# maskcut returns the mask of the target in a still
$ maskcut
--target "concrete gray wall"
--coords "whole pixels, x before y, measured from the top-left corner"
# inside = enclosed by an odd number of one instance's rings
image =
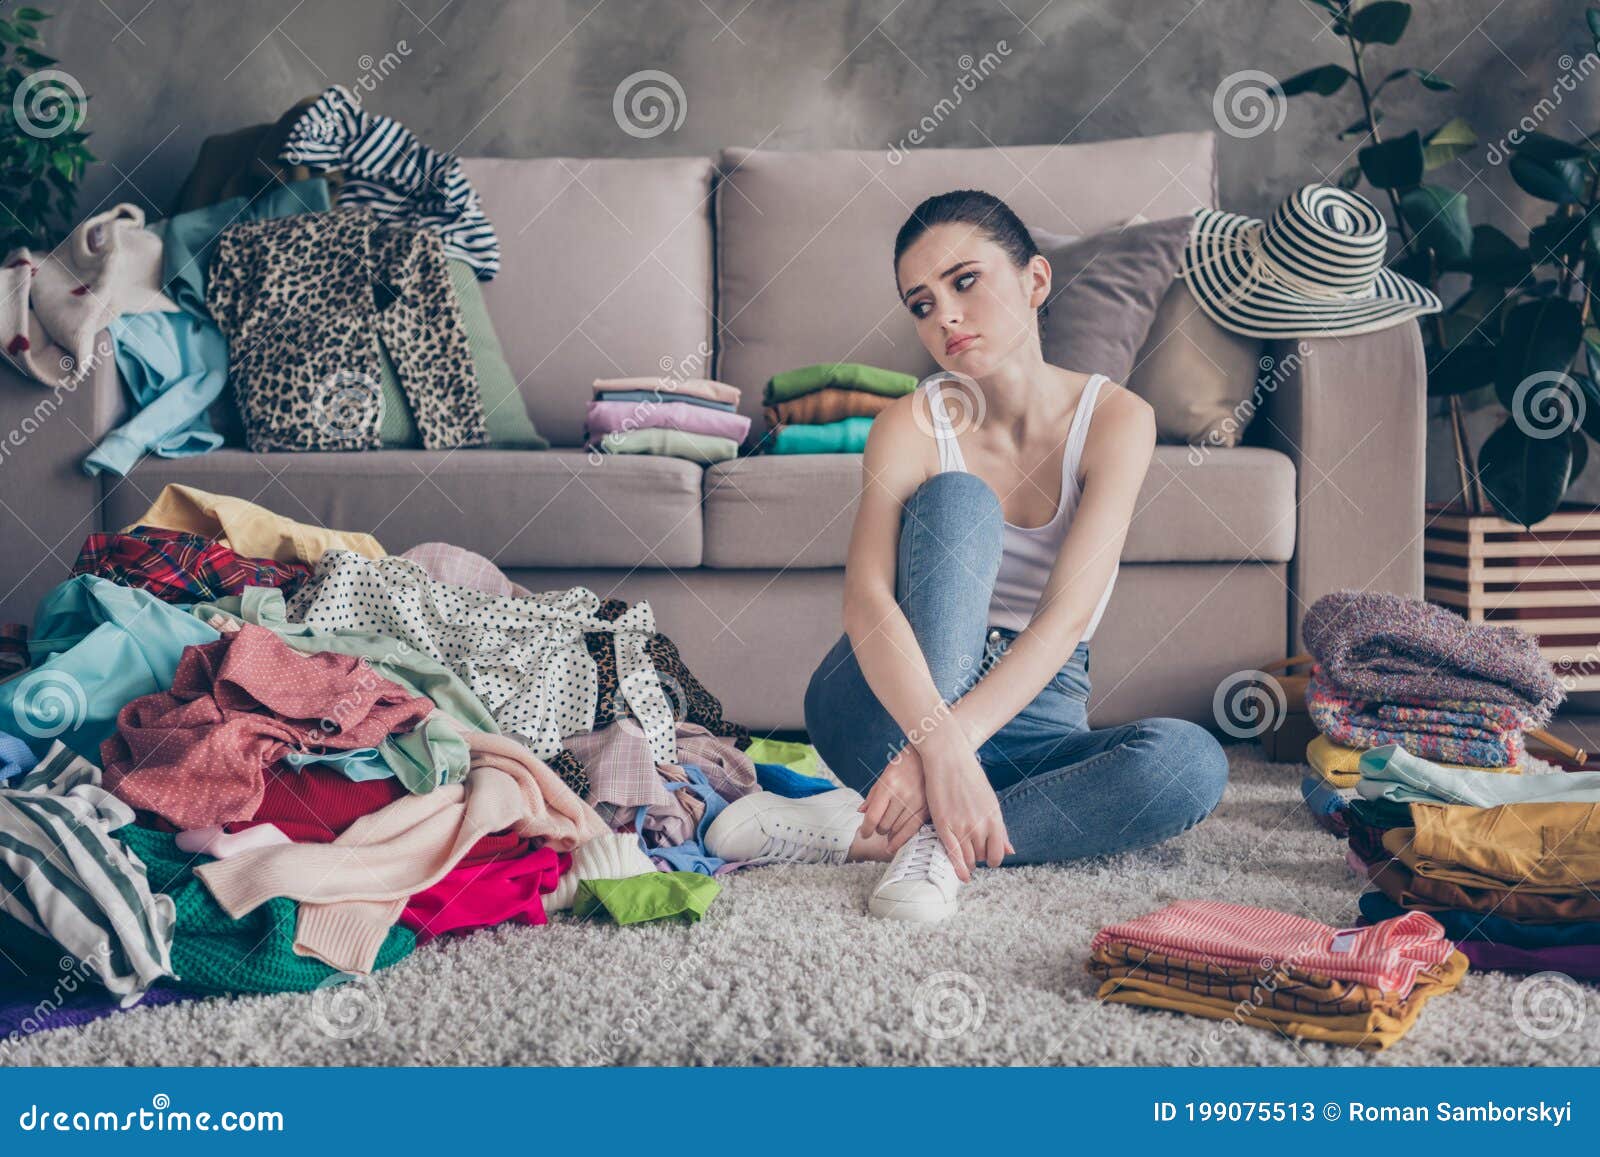
[[[466,155],[632,156],[709,153],[732,143],[780,149],[891,148],[930,117],[929,146],[1075,142],[1218,126],[1214,99],[1257,69],[1281,80],[1319,62],[1345,62],[1344,49],[1307,0],[287,0],[41,0],[53,12],[47,48],[92,96],[90,124],[99,161],[87,181],[81,208],[130,199],[165,212],[203,137],[275,117],[297,99],[338,81],[363,91],[366,108],[400,118],[431,145]],[[1456,93],[1431,94],[1409,79],[1394,86],[1386,130],[1430,129],[1457,114],[1469,119],[1487,146],[1531,114],[1563,137],[1600,126],[1600,82],[1592,76],[1568,93],[1556,83],[1590,51],[1581,0],[1420,0],[1402,46],[1370,51],[1378,77],[1401,65],[1432,68],[1458,84]],[[1358,115],[1353,85],[1333,98],[1298,97],[1264,128],[1244,91],[1234,134],[1221,135],[1222,205],[1258,216],[1304,181],[1335,178],[1355,155],[1335,134]],[[1469,191],[1475,221],[1493,222],[1520,239],[1548,208],[1521,195],[1486,149],[1439,172],[1436,179]],[[650,137],[625,132],[612,107],[620,83],[641,70],[665,71],[682,89],[681,125]],[[1430,438],[1430,499],[1452,496],[1447,444],[1440,425]],[[1600,465],[1588,480],[1600,499]]]

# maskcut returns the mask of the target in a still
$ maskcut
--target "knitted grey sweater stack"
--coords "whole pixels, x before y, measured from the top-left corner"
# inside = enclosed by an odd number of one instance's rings
[[[1463,700],[1515,705],[1528,713],[1527,727],[1542,726],[1565,696],[1550,663],[1540,654],[1537,639],[1513,627],[1472,625],[1444,608],[1393,594],[1344,590],[1325,595],[1308,610],[1302,625],[1303,637],[1327,680],[1348,695],[1380,701],[1428,704],[1444,700]]]

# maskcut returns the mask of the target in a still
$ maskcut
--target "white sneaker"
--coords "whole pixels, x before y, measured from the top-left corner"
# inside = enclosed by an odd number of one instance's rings
[[[938,922],[954,914],[958,909],[957,897],[960,881],[933,824],[924,824],[897,852],[869,899],[869,910],[873,915],[885,918],[928,923]]]
[[[731,862],[843,863],[863,819],[858,809],[863,797],[852,789],[840,788],[795,800],[765,790],[748,795],[729,804],[708,828],[703,842],[710,854]]]

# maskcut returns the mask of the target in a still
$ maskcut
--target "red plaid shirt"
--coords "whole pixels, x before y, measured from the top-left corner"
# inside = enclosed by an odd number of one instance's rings
[[[241,594],[246,586],[282,587],[287,598],[310,576],[310,566],[301,562],[245,557],[200,535],[139,525],[125,533],[94,533],[87,537],[72,571],[73,575],[93,574],[127,586],[139,588],[169,603],[194,602]]]

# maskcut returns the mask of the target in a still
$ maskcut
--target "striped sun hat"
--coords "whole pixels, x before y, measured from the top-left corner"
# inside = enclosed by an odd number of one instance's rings
[[[1428,289],[1386,268],[1387,224],[1374,206],[1358,194],[1323,184],[1308,184],[1284,200],[1266,221],[1210,209],[1197,209],[1181,271],[1200,307],[1222,327],[1245,336],[1267,338],[1357,334],[1376,331],[1442,308],[1440,299]]]

